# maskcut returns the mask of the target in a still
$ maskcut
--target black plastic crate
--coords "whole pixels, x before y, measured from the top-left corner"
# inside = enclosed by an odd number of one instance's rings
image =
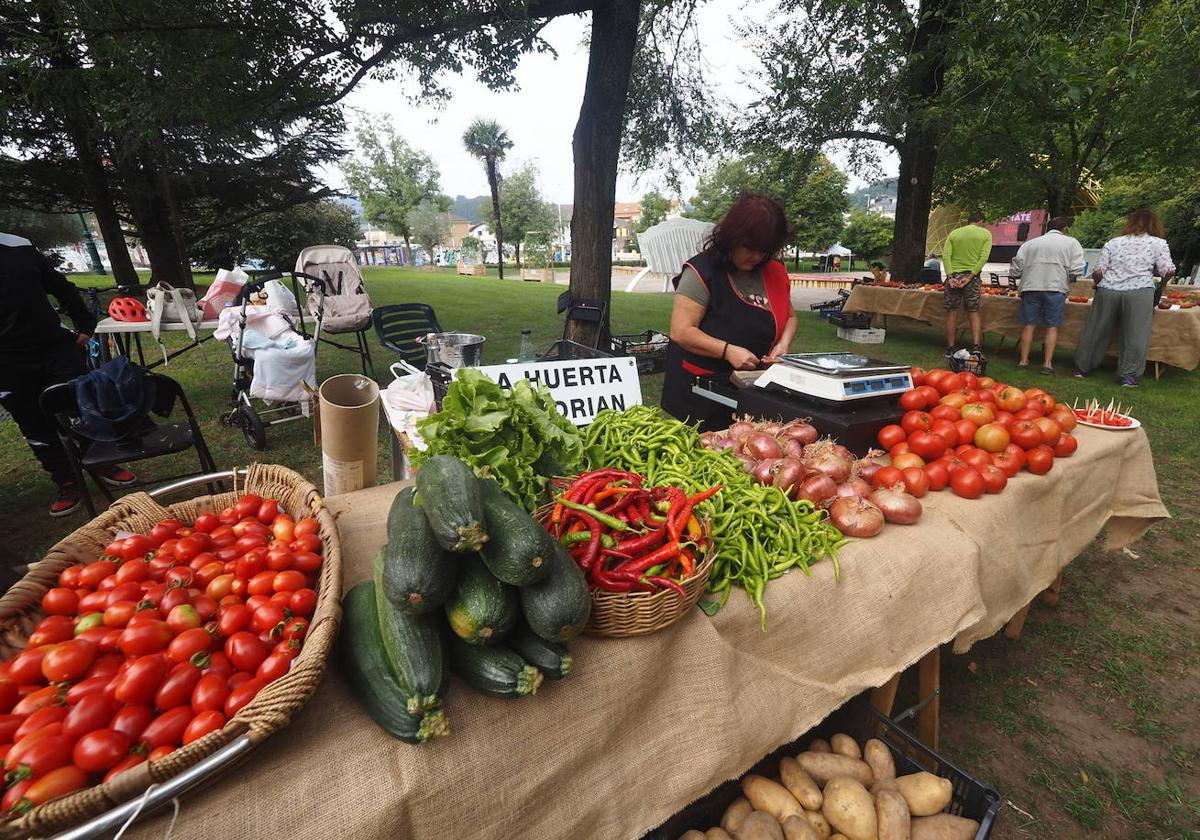
[[[850,329],[869,329],[872,321],[872,313],[852,313],[838,312],[830,316],[829,321],[835,326]]]
[[[831,735],[841,732],[855,737],[860,745],[870,738],[878,738],[890,747],[898,776],[924,770],[952,780],[953,792],[949,812],[978,821],[981,825],[975,840],[985,840],[990,836],[1003,801],[1000,793],[920,742],[911,734],[860,698],[851,702],[835,712],[811,731],[766,756],[747,772],[773,777],[782,757],[795,755],[816,738],[829,739]],[[742,794],[739,782],[735,780],[724,783],[643,836],[642,840],[676,840],[688,830],[704,831],[719,824],[726,808]]]
[[[980,352],[974,352],[964,359],[957,358],[952,355],[949,359],[949,366],[952,372],[960,373],[965,372],[969,372],[981,377],[986,375],[987,363],[986,357]]]
[[[628,355],[636,358],[638,371],[640,374],[661,372],[665,369],[668,341],[668,336],[651,329],[638,334],[611,336],[611,347],[615,355]]]
[[[590,347],[568,339],[561,339],[553,344],[547,351],[537,357],[537,361],[555,361],[580,359],[611,358],[614,354],[595,348]]]

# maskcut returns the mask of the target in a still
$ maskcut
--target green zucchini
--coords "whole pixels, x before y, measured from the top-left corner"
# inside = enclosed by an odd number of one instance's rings
[[[354,586],[343,599],[343,620],[340,640],[341,662],[358,697],[374,721],[389,734],[403,741],[416,744],[449,734],[449,726],[444,710],[437,709],[411,715],[407,707],[408,693],[391,671],[383,652],[383,643],[378,617],[374,582],[369,580]]]
[[[430,612],[445,603],[453,590],[457,573],[457,558],[443,550],[436,540],[422,509],[414,503],[415,488],[409,487],[399,491],[392,504],[387,521],[387,542],[384,548],[382,583],[385,595],[399,609],[408,614],[418,614]]]
[[[478,691],[494,696],[513,699],[534,694],[543,681],[543,675],[539,669],[529,664],[509,648],[500,645],[492,646],[481,646],[471,645],[456,637],[450,639],[452,661],[455,672],[466,682]]]
[[[416,479],[416,489],[420,505],[438,543],[446,550],[461,553],[477,552],[488,541],[479,484],[472,470],[460,460],[451,456],[439,455],[431,458],[421,466]]]
[[[550,571],[548,577],[541,582],[520,589],[520,597],[523,614],[530,628],[539,636],[549,641],[566,642],[580,633],[587,622],[591,608],[591,598],[582,572],[564,548],[555,544],[555,550],[550,556]]]
[[[376,563],[375,595],[376,608],[382,640],[382,651],[394,676],[408,692],[407,711],[412,714],[440,708],[446,685],[446,656],[440,618],[437,614],[407,615],[395,608],[383,593],[379,580],[382,564]]]
[[[541,670],[546,677],[553,679],[566,678],[572,672],[573,660],[565,644],[545,640],[532,631],[524,622],[520,622],[516,628],[506,637],[505,644],[529,663]]]
[[[547,556],[553,549],[554,541],[544,528],[506,494],[497,482],[489,478],[479,480],[487,530],[490,538],[480,551],[483,561],[494,576],[505,583],[515,586],[525,586],[545,579],[549,571]]]
[[[516,589],[496,579],[478,558],[467,558],[455,589],[445,607],[450,627],[457,636],[471,644],[489,644],[499,641],[515,626],[519,611],[519,601]]]

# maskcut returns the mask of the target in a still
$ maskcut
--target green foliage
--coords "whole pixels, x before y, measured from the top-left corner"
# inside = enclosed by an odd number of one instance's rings
[[[0,231],[27,238],[37,249],[44,250],[81,241],[83,237],[78,216],[72,215],[42,213],[8,205],[0,207]]]
[[[467,235],[462,238],[460,246],[461,253],[465,259],[471,260],[478,259],[480,254],[481,244],[479,239],[471,235]]]
[[[451,222],[449,213],[443,209],[444,203],[433,199],[425,199],[408,213],[407,221],[412,237],[432,255],[433,249],[446,244],[451,237]]]
[[[353,210],[349,207],[331,200],[322,200],[257,215],[232,227],[217,226],[213,234],[196,238],[193,243],[193,258],[198,264],[211,268],[231,268],[249,258],[256,258],[277,269],[286,271],[292,268],[300,251],[309,246],[321,244],[339,245],[352,249],[359,238],[359,225]],[[219,208],[206,207],[203,213],[220,213]]]
[[[432,201],[444,203],[443,211],[448,209],[448,200],[440,194],[439,171],[431,156],[409,145],[388,122],[381,127],[363,124],[355,131],[360,154],[343,166],[348,185],[362,201],[364,218],[372,225],[403,237],[407,240],[411,238],[410,213],[423,202]]]
[[[1189,273],[1200,260],[1200,170],[1165,169],[1110,178],[1103,183],[1100,201],[1094,209],[1080,213],[1069,232],[1086,247],[1100,247],[1109,239],[1118,234],[1127,213],[1139,207],[1148,206],[1157,210],[1163,220],[1166,237],[1181,275]]]
[[[635,225],[635,231],[640,234],[649,228],[664,221],[670,209],[670,200],[665,197],[657,190],[650,190],[641,196],[640,205],[640,216]]]
[[[519,249],[528,234],[537,231],[549,231],[555,229],[556,217],[550,204],[545,201],[536,183],[537,171],[533,164],[527,162],[503,179],[501,186],[501,212],[506,240],[516,244],[519,259]]]
[[[547,230],[540,230],[528,233],[523,239],[524,256],[522,265],[529,268],[541,269],[550,267],[553,254],[553,234]]]
[[[889,253],[893,237],[894,221],[878,213],[861,210],[852,210],[844,230],[841,235],[841,244],[848,248],[857,256],[873,258]]]

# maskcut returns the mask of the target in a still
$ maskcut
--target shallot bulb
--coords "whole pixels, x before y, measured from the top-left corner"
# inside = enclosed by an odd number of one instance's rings
[[[869,457],[855,461],[852,467],[852,474],[862,479],[867,483],[871,483],[875,475],[884,465]]]
[[[791,498],[795,498],[798,487],[805,475],[805,468],[799,459],[791,457],[786,457],[780,460],[773,471],[773,485],[781,490]]]
[[[845,482],[850,476],[853,456],[848,457],[837,450],[845,447],[835,447],[831,440],[826,439],[805,447],[803,458],[806,467],[814,471],[825,473],[836,483]]]
[[[798,420],[785,425],[778,436],[794,439],[805,445],[816,442],[819,438],[819,433],[817,429],[805,420]]]
[[[837,485],[837,496],[856,496],[864,498],[868,497],[872,491],[872,487],[867,481],[860,477],[855,476],[849,479],[847,482]]]
[[[768,485],[772,483],[773,477],[773,468],[778,462],[779,458],[766,458],[758,462],[751,473],[757,482],[764,485]]]
[[[807,475],[796,489],[793,496],[796,500],[807,500],[819,506],[837,495],[837,483],[827,475],[819,472],[814,472]]]
[[[757,432],[747,437],[743,445],[743,450],[748,454],[760,460],[765,459],[779,459],[783,453],[777,441],[771,435],[764,432]]]
[[[713,450],[718,451],[731,450],[735,448],[737,444],[734,440],[726,437],[715,437],[707,447]]]
[[[858,497],[838,497],[829,507],[830,520],[847,537],[869,538],[879,534],[885,524],[884,514],[878,507],[868,500]]]
[[[788,457],[801,458],[803,454],[804,443],[797,438],[780,436],[776,438],[785,456]]]
[[[759,430],[774,437],[779,434],[783,427],[781,423],[773,421],[764,423],[759,426]]]
[[[869,501],[879,508],[887,522],[904,525],[915,523],[921,517],[922,507],[920,501],[906,492],[901,484],[891,488],[879,488],[870,494]]]
[[[749,474],[752,474],[758,463],[750,456],[740,452],[734,451],[733,454],[737,459],[741,461],[744,471]]]

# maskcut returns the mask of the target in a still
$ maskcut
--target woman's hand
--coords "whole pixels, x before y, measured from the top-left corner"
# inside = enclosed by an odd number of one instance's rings
[[[732,366],[736,370],[754,370],[758,365],[760,360],[757,356],[745,348],[737,345],[730,344],[725,353],[725,358]]]
[[[778,362],[781,356],[785,355],[788,351],[789,347],[787,343],[781,342],[772,347],[770,351],[760,361],[770,364]]]

